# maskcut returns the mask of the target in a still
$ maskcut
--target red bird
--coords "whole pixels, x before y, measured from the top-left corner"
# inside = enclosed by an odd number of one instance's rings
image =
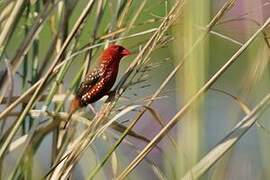
[[[108,95],[117,78],[119,63],[122,58],[131,54],[130,51],[122,46],[113,44],[108,47],[102,54],[100,58],[99,66],[88,74],[85,78],[85,80],[81,83],[79,88],[73,101],[72,99],[70,112],[73,113],[79,108],[95,102],[102,98],[103,96]]]

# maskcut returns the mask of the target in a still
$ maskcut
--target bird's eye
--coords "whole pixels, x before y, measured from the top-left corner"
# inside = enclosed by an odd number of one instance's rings
[[[120,52],[121,52],[125,49],[123,47],[119,46],[117,50]]]

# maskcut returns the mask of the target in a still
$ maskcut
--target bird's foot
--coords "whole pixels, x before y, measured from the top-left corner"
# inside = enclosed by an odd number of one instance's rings
[[[112,91],[110,91],[105,94],[109,96],[108,97],[105,102],[106,103],[111,101],[114,100],[116,93],[116,91],[114,90]]]

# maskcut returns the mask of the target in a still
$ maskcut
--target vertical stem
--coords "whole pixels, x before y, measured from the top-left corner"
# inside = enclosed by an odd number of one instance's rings
[[[33,42],[32,48],[33,48],[32,50],[33,54],[32,58],[31,75],[31,84],[33,85],[37,81],[38,75],[38,70],[39,56],[38,58],[39,54],[39,39],[37,35]],[[39,14],[40,10],[40,1],[37,1],[35,4],[35,10],[33,14],[34,14],[34,16]],[[33,119],[31,118],[30,117],[29,125],[29,129],[31,128],[33,123]]]
[[[90,46],[94,44],[96,40],[98,30],[101,20],[102,17],[104,13],[104,9],[106,5],[106,1],[102,0],[100,0],[99,2],[98,0],[96,15],[95,23],[93,28],[93,32],[89,41],[91,42],[90,45]],[[82,78],[84,79],[84,78],[88,72],[90,68],[90,64],[92,59],[93,49],[90,49],[87,53],[85,59],[84,70]]]
[[[23,92],[27,87],[27,81],[28,65],[28,54],[26,54],[23,61],[23,65],[22,80],[22,84]],[[26,9],[26,14],[24,18],[25,23],[24,27],[25,33],[25,37],[28,33],[29,29],[28,24],[29,21],[30,7],[28,3]],[[25,134],[26,132],[26,122],[25,120],[22,124],[22,134]],[[22,108],[23,108],[27,105],[24,103],[22,103]]]

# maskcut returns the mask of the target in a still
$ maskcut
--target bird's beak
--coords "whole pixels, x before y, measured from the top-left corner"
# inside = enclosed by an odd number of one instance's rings
[[[127,56],[132,54],[129,50],[125,49],[122,51],[122,55],[125,56]]]

